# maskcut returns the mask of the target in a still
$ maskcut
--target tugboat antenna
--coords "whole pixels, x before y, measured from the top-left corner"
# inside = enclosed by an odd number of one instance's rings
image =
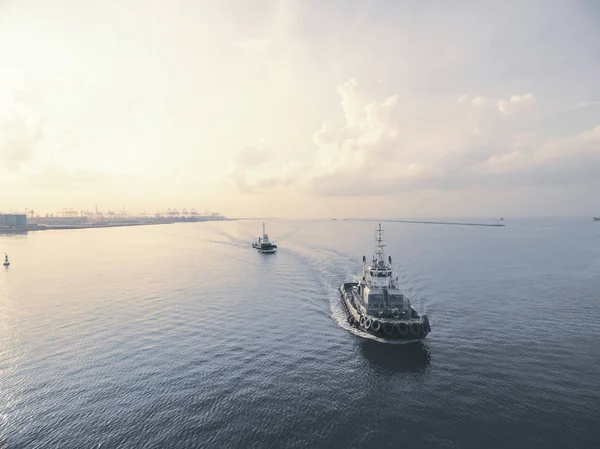
[[[376,228],[376,232],[378,232],[378,237],[377,235],[376,240],[378,244],[378,246],[387,246],[383,244],[382,245],[383,239],[382,235],[383,229],[381,228],[381,224],[380,223],[378,228]]]
[[[383,242],[383,239],[382,234],[383,230],[381,226],[381,224],[379,224],[378,228],[376,228],[378,235],[375,240],[376,240],[377,244],[377,259],[382,263],[384,263],[384,252],[383,248],[386,246]]]

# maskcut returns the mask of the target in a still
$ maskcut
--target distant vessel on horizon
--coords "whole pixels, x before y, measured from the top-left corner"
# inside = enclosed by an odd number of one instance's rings
[[[593,217],[593,221],[600,221],[600,217]]]

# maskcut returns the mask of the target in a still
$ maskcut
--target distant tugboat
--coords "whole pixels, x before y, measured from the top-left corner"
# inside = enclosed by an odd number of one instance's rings
[[[10,263],[8,259],[8,257],[5,253],[5,260],[3,264],[4,267],[6,267],[10,266]]]
[[[263,233],[262,237],[259,237],[257,242],[252,243],[253,248],[257,249],[260,253],[273,253],[277,250],[277,245],[271,243],[267,234],[265,230],[265,224],[263,221]]]
[[[398,278],[393,276],[391,256],[386,264],[383,248],[382,229],[380,223],[377,229],[378,235],[376,239],[377,245],[377,252],[369,266],[363,255],[363,273],[359,282],[345,282],[340,288],[342,303],[348,315],[348,323],[378,337],[397,340],[419,340],[425,337],[431,330],[428,318],[424,315],[420,316],[411,306],[410,302],[399,289],[397,284]]]

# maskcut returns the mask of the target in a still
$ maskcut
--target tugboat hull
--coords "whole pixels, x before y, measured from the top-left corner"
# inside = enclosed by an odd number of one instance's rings
[[[351,293],[352,288],[358,286],[358,283],[353,282],[343,283],[340,289],[342,305],[347,313],[347,319],[349,324],[377,337],[393,340],[417,341],[426,337],[431,330],[428,318],[424,315],[419,317],[413,309],[410,310],[418,317],[407,319],[397,319],[377,317],[362,313],[355,305]]]
[[[275,253],[277,249],[277,246],[272,244],[270,248],[261,248],[261,246],[255,243],[254,243],[252,244],[253,248],[257,249],[258,252],[263,253]]]

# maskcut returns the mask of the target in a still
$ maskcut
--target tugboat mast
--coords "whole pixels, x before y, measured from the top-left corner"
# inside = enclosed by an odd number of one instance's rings
[[[374,261],[377,266],[385,267],[385,257],[384,250],[385,244],[383,244],[383,238],[382,236],[383,230],[380,223],[376,230],[378,234],[376,238],[377,245],[376,258],[374,258]]]
[[[391,256],[388,260],[389,264],[386,266],[384,247],[388,246],[383,243],[383,230],[380,223],[376,229],[377,235],[375,239],[377,248],[375,253],[372,258],[372,263],[371,267],[376,269],[381,268],[389,268],[391,265]],[[363,265],[365,270],[367,270],[367,265],[366,258],[367,257],[363,256]]]

